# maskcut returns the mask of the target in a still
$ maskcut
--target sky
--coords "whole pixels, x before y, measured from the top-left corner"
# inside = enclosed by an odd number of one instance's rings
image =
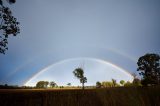
[[[79,81],[74,77],[72,72],[74,69],[83,65],[85,74],[88,78],[88,85],[94,85],[98,81],[110,80],[113,78],[118,81],[121,79],[132,81],[132,76],[128,73],[137,73],[137,65],[136,63],[139,57],[144,55],[147,53],[160,53],[160,19],[160,0],[17,0],[15,4],[9,6],[11,9],[14,15],[20,23],[20,33],[15,37],[10,37],[9,39],[8,50],[5,55],[0,54],[0,84],[25,85],[35,85],[36,81],[43,80],[55,81],[60,85],[65,85],[70,82],[75,85],[79,85]]]

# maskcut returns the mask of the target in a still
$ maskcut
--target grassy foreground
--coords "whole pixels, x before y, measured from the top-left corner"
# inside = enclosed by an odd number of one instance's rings
[[[55,89],[57,90],[53,90],[45,89],[47,90],[34,89],[26,90],[28,89],[4,90],[0,90],[0,106],[160,106],[160,87],[121,87],[121,88],[91,89],[82,90],[78,89],[65,89],[61,90]]]

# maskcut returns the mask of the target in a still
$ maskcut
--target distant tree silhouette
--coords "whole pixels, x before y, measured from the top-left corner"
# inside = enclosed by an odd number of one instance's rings
[[[155,85],[160,84],[160,56],[157,54],[145,54],[145,55],[139,58],[137,64],[138,66],[137,71],[141,71],[140,72],[139,74],[143,77],[142,80],[142,84],[145,85],[150,85],[148,84],[153,85]]]
[[[125,83],[125,81],[123,80],[121,80],[120,83],[123,87]]]
[[[73,72],[74,76],[78,78],[80,81],[81,84],[82,82],[82,89],[84,89],[84,83],[88,82],[87,81],[87,79],[88,78],[84,77],[84,72],[82,68],[76,68]]]
[[[102,85],[101,84],[98,80],[96,83],[96,88],[101,88]]]
[[[58,85],[53,81],[52,80],[49,84],[51,88],[52,86],[52,88]]]
[[[105,88],[109,87],[113,87],[113,82],[109,81],[103,81],[101,84],[101,86]]]
[[[20,30],[18,24],[19,26],[19,22],[17,22],[17,20],[13,15],[12,17],[12,13],[11,11],[7,6],[6,8],[3,4],[3,2],[4,1],[0,0],[0,29],[1,33],[0,38],[0,53],[5,54],[5,51],[8,50],[7,43],[8,45],[8,36],[11,35],[16,36],[19,32],[20,34]],[[14,0],[5,0],[11,4],[17,2]]]
[[[36,88],[47,88],[47,87],[49,83],[48,81],[39,81],[38,83],[37,81]]]
[[[116,80],[114,79],[112,79],[113,86],[115,87],[117,84]]]
[[[71,86],[71,83],[67,83],[68,86]]]
[[[124,85],[125,87],[132,86],[134,85],[129,81],[127,81]]]

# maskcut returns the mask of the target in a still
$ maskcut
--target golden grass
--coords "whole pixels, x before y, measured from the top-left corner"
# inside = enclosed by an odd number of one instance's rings
[[[4,90],[0,90],[0,106],[160,106],[160,87],[120,87],[118,88],[95,89],[85,89],[84,91],[80,89],[24,89]]]

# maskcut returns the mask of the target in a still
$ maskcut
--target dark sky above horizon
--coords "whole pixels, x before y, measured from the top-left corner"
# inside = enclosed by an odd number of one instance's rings
[[[8,46],[9,48],[5,55],[0,54],[0,85],[5,83],[22,85],[31,79],[42,80],[54,80],[62,84],[66,84],[68,82],[75,84],[79,83],[73,76],[72,72],[74,68],[80,66],[83,62],[86,73],[94,73],[88,76],[90,85],[94,84],[94,77],[96,82],[98,80],[103,80],[111,78],[128,80],[132,79],[122,75],[120,69],[126,70],[131,73],[136,72],[137,67],[136,62],[139,57],[147,53],[160,53],[160,1],[158,0],[17,0],[16,4],[10,6],[14,15],[20,23],[21,33],[15,37],[10,37]],[[37,75],[38,72],[44,69],[43,73]],[[51,65],[54,65],[48,69],[47,67]],[[106,76],[103,76],[105,72],[106,69]],[[98,72],[100,73],[99,76],[96,76]],[[116,70],[115,74],[112,70]],[[122,69],[115,68],[117,67]],[[70,74],[66,73],[70,72]]]

